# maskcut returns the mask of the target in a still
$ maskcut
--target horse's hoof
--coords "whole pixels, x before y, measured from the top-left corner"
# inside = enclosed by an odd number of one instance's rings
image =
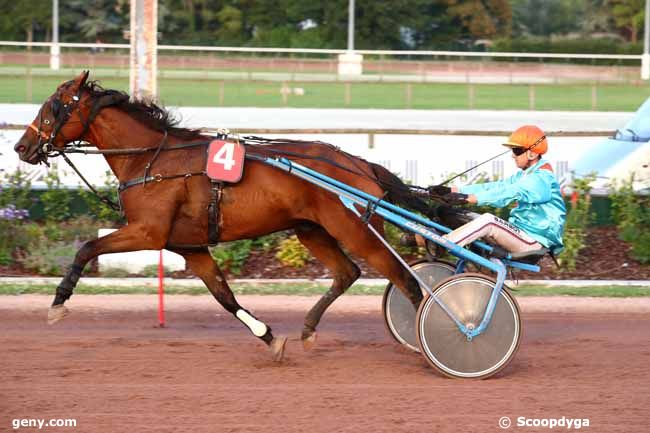
[[[48,325],[51,325],[63,319],[69,314],[69,310],[64,305],[60,304],[61,305],[55,305],[51,307],[48,312]]]
[[[287,340],[287,337],[281,336],[279,337],[275,337],[272,341],[269,347],[272,355],[273,361],[278,362],[282,361],[284,354],[286,344]]]
[[[302,340],[303,348],[306,351],[310,351],[315,345],[317,337],[317,333],[315,332],[311,332],[311,333],[307,335],[303,334]]]

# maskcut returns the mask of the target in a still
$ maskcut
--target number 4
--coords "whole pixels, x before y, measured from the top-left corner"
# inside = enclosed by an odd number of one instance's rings
[[[236,163],[233,157],[234,151],[234,143],[230,142],[225,142],[223,146],[216,152],[213,158],[213,163],[223,165],[225,170],[231,170]]]

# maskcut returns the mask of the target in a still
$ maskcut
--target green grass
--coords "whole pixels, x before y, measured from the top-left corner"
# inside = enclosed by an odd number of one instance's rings
[[[321,284],[289,283],[282,284],[274,283],[265,283],[263,284],[231,284],[231,288],[235,294],[278,295],[293,295],[306,296],[323,294],[329,287]],[[75,290],[75,294],[157,294],[159,289],[155,286],[130,286],[126,287],[96,286],[85,285],[82,281]],[[55,285],[37,284],[39,285],[0,283],[0,295],[43,294],[47,295],[53,294],[56,289]],[[165,289],[165,294],[202,295],[210,295],[206,287],[192,287],[168,285]],[[354,295],[379,295],[383,293],[384,286],[372,286],[356,285],[347,292]]]
[[[476,90],[475,95],[475,108],[482,109],[511,109],[524,110],[529,108],[529,87],[526,85],[494,85],[489,84],[485,85],[475,86]],[[560,94],[565,89],[559,88],[554,88],[552,92]]]
[[[605,297],[613,297],[617,298],[626,297],[646,297],[650,296],[650,287],[636,286],[596,286],[588,287],[560,286],[554,287],[527,285],[516,288],[513,292],[516,296],[552,296]]]
[[[565,286],[551,287],[530,285],[517,288],[513,293],[517,296],[581,296],[604,297],[645,297],[650,296],[650,288],[638,286],[606,286],[584,287]],[[281,284],[275,283],[253,284],[248,283],[244,284],[233,284],[232,288],[235,294],[278,295],[294,295],[303,296],[323,294],[328,286],[317,283],[289,283]],[[75,294],[157,294],[157,287],[151,286],[133,286],[127,287],[93,286],[86,285],[82,282],[75,290]],[[42,294],[53,295],[55,290],[55,284],[49,285],[41,284],[37,285],[4,283],[0,283],[0,295]],[[165,294],[205,295],[210,294],[205,287],[194,287],[174,286],[173,284],[165,287]],[[382,295],[386,287],[374,285],[370,286],[356,284],[346,294],[353,295]]]
[[[203,106],[299,107],[304,108],[366,108],[465,109],[470,108],[468,84],[427,83],[412,83],[410,103],[407,94],[407,83],[350,83],[350,99],[346,102],[346,83],[340,82],[288,81],[287,85],[290,89],[303,88],[304,95],[289,94],[285,101],[280,90],[283,84],[279,81],[235,81],[206,78],[197,73],[195,78],[159,78],[159,98],[164,105]],[[10,75],[0,67],[0,103],[40,103],[50,96],[61,82],[70,79],[73,75],[34,75],[30,81],[22,74]],[[535,108],[541,110],[592,110],[592,86],[584,84],[559,85],[535,85]],[[528,110],[529,106],[529,85],[474,84],[474,109],[495,109]],[[650,86],[646,84],[638,86],[628,84],[614,85],[607,84],[597,86],[596,109],[600,111],[634,111],[650,94]],[[110,71],[93,71],[95,77],[101,79],[103,87],[128,90],[128,80],[127,76],[115,78]],[[223,95],[220,89],[223,81]]]

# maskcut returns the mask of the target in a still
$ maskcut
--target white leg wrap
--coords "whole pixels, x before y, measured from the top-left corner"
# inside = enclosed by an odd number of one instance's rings
[[[257,320],[244,310],[239,309],[236,314],[237,318],[241,320],[251,331],[255,336],[260,337],[264,336],[266,333],[268,328],[264,323]]]

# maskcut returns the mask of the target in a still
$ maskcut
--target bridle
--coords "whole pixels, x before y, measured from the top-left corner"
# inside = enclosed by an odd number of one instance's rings
[[[56,93],[50,103],[54,121],[51,132],[48,134],[42,129],[43,124],[48,125],[52,123],[49,119],[43,119],[43,109],[42,107],[38,117],[38,126],[32,122],[28,127],[35,131],[38,137],[37,148],[37,155],[39,155],[39,161],[48,165],[47,159],[51,157],[55,157],[69,152],[68,150],[82,146],[83,138],[88,131],[91,124],[102,109],[109,106],[118,104],[128,99],[128,95],[121,93],[113,93],[101,96],[94,100],[87,117],[85,119],[80,108],[82,104],[82,95],[84,87],[80,85],[76,93],[71,97],[71,101],[66,103],[61,101],[60,91]],[[63,135],[62,131],[63,127],[69,124],[70,117],[76,109],[79,118],[78,123],[83,123],[83,129],[76,140],[69,140]],[[57,136],[62,136],[65,144],[60,148],[55,148],[53,143]],[[43,107],[47,105],[48,99]]]
[[[28,127],[36,132],[38,138],[37,149],[38,162],[50,167],[48,159],[54,157],[61,156],[98,198],[114,210],[121,211],[121,206],[106,196],[99,193],[87,180],[67,156],[66,153],[75,153],[75,149],[83,146],[83,138],[89,130],[91,124],[102,108],[121,102],[128,96],[120,94],[105,95],[96,100],[90,110],[88,116],[84,119],[80,107],[83,87],[79,86],[76,94],[72,96],[70,102],[64,103],[60,100],[59,92],[53,96],[52,100],[45,103],[39,112],[37,125],[32,122]],[[77,140],[68,140],[61,131],[65,125],[69,124],[70,117],[76,109],[79,117],[78,122],[83,123],[83,129]],[[43,108],[50,102],[50,107],[54,120],[49,136],[41,127],[52,124],[52,120],[43,118]],[[60,148],[55,148],[53,143],[57,136],[61,136],[65,144]]]
[[[36,132],[38,138],[37,147],[37,154],[39,158],[39,162],[43,163],[49,167],[48,158],[58,156],[61,151],[54,148],[53,143],[57,136],[61,135],[65,141],[67,141],[61,132],[62,128],[67,124],[74,110],[77,109],[81,99],[81,87],[77,90],[77,94],[72,96],[71,102],[66,103],[62,103],[58,94],[55,97],[50,103],[51,107],[51,111],[54,117],[54,122],[49,136],[42,128],[43,124],[48,125],[52,123],[50,119],[43,119],[43,106],[39,112],[38,121],[38,125],[35,125],[33,121],[28,127]],[[84,132],[79,136],[82,137],[87,132],[87,128],[84,128]],[[81,112],[82,111],[78,110],[79,117],[82,119]]]

